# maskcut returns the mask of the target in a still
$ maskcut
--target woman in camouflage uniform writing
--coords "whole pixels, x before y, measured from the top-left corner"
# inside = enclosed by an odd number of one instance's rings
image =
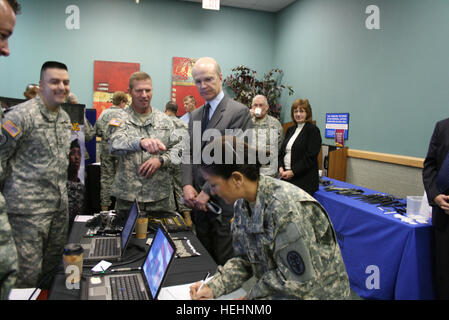
[[[259,174],[260,165],[256,163],[256,151],[234,137],[223,137],[213,141],[210,149],[218,158],[213,157],[212,164],[202,166],[202,174],[210,182],[212,192],[217,194],[228,203],[234,203],[234,219],[232,223],[233,245],[236,256],[226,262],[224,266],[219,266],[215,276],[198,292],[201,282],[191,285],[190,291],[192,299],[208,299],[227,294],[239,288],[248,278],[255,277],[255,284],[243,299],[347,299],[350,294],[348,278],[332,224],[324,208],[313,198],[301,189],[289,183]]]

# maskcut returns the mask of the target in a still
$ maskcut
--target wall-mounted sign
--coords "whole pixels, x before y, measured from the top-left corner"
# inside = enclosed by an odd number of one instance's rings
[[[216,10],[220,10],[220,0],[202,0],[202,8],[205,9]]]
[[[344,137],[345,141],[346,140],[348,139],[349,117],[349,113],[326,113],[325,138],[335,138],[335,131],[336,129],[345,130]]]

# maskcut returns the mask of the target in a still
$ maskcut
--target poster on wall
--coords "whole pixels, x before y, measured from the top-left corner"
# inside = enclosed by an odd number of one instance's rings
[[[84,165],[85,161],[85,132],[84,115],[85,105],[79,104],[69,104],[65,103],[60,106],[66,111],[70,118],[72,123],[72,127],[71,142],[69,156],[68,180],[74,182],[79,182],[84,184],[84,175],[85,171]]]
[[[344,130],[344,140],[348,139],[349,117],[349,113],[326,113],[325,133],[325,137],[328,138],[335,138],[335,131],[338,130]]]
[[[137,63],[102,61],[94,61],[94,89],[93,106],[97,111],[97,119],[101,115],[102,111],[112,106],[111,100],[113,95],[116,91],[122,91],[127,93],[129,85],[129,79],[132,73],[140,70],[140,64]],[[132,99],[128,96],[129,101]]]
[[[172,80],[172,91],[171,100],[178,105],[178,109],[177,116],[183,116],[186,112],[183,102],[184,97],[191,95],[195,97],[196,103],[197,108],[205,103],[205,101],[199,94],[194,82],[192,74],[192,68],[197,59],[191,58],[173,57]]]

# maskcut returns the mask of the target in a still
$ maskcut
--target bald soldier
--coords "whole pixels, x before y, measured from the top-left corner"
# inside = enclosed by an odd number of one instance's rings
[[[261,170],[261,174],[277,178],[278,174],[278,153],[284,139],[283,129],[281,123],[275,118],[269,115],[268,114],[269,107],[267,99],[264,95],[258,95],[253,98],[251,108],[252,122],[253,120],[257,148],[260,150],[270,151],[269,162],[262,165]]]

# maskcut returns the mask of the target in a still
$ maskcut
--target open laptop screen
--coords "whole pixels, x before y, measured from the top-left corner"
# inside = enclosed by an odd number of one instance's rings
[[[147,280],[153,299],[156,299],[158,293],[162,285],[162,283],[168,270],[170,263],[173,257],[175,252],[174,248],[171,243],[167,238],[161,228],[159,228],[152,242],[151,248],[145,261],[143,265],[143,271]]]
[[[128,239],[130,235],[133,230],[138,214],[138,211],[136,202],[135,200],[130,210],[129,215],[121,234],[122,249],[126,248],[126,246]]]

